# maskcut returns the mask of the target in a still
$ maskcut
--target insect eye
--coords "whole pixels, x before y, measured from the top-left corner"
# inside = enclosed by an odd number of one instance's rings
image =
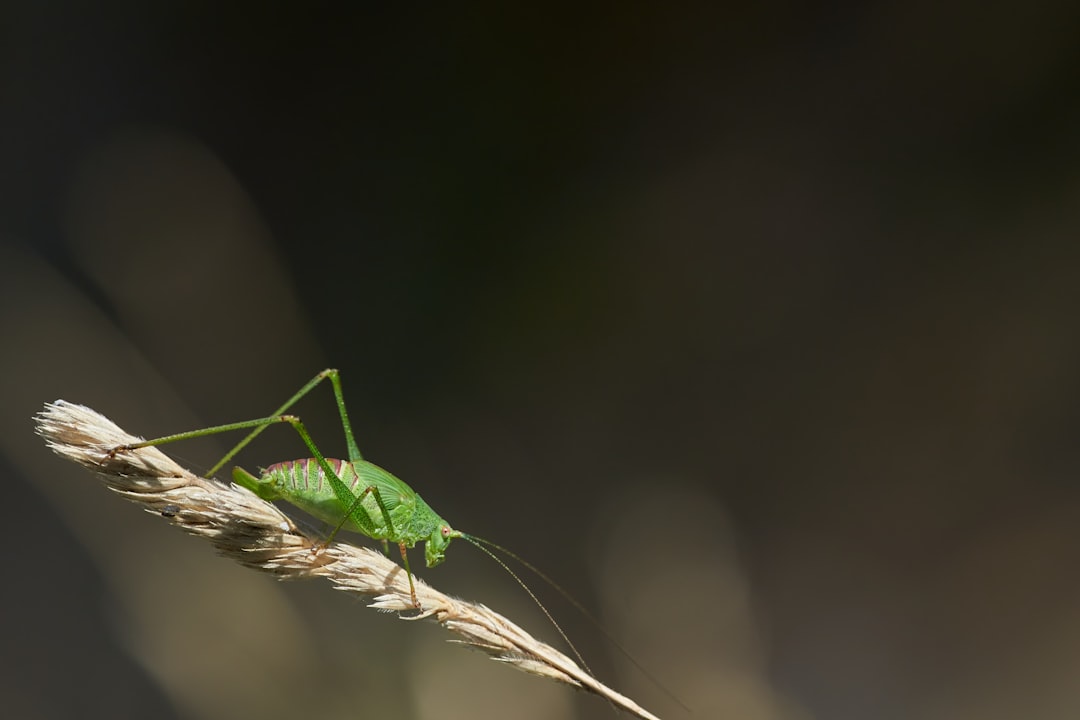
[[[449,526],[445,525],[441,529],[441,533],[444,538],[448,538],[450,536],[451,530]]]

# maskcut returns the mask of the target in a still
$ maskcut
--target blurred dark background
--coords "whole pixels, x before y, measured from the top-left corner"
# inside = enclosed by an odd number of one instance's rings
[[[561,580],[695,715],[687,715],[554,597],[551,605],[602,678],[665,718],[1075,718],[1080,711],[1080,491],[1080,324],[1080,8],[1074,3],[875,3],[814,7],[792,4],[675,9],[611,6],[530,9],[494,3],[437,9],[180,3],[10,3],[0,9],[0,290],[5,576],[0,701],[9,717],[611,717],[603,702],[513,672],[445,643],[439,630],[380,617],[318,582],[284,586],[214,558],[210,549],[109,495],[86,473],[53,457],[31,433],[30,415],[55,397],[88,404],[145,437],[266,414],[324,366],[340,367],[361,449],[410,483],[454,525],[514,548]],[[459,543],[444,566],[419,573],[439,587],[506,612],[546,638],[555,634],[497,567]],[[328,390],[299,407],[328,453],[344,450]],[[267,435],[240,458],[249,469],[306,454],[284,429]],[[228,445],[223,438],[168,449],[194,469],[207,469]]]

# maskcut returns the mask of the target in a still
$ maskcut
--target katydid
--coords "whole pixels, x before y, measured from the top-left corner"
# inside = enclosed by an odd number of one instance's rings
[[[249,428],[250,432],[205,474],[211,477],[266,428],[275,423],[288,423],[299,435],[313,457],[271,464],[257,477],[237,466],[233,472],[233,481],[267,500],[283,499],[336,528],[313,552],[326,548],[342,528],[382,541],[383,551],[388,553],[388,542],[397,544],[409,582],[412,604],[420,609],[406,551],[420,542],[424,542],[426,564],[429,568],[443,563],[447,547],[454,538],[461,538],[471,543],[497,562],[522,586],[567,643],[584,667],[589,670],[580,654],[558,624],[532,591],[505,563],[491,552],[485,545],[505,553],[535,572],[583,612],[584,608],[542,572],[501,546],[452,528],[407,484],[387,471],[363,458],[354,439],[344,400],[339,372],[332,368],[319,373],[269,416],[160,437],[113,448],[110,454]],[[315,444],[301,420],[285,412],[326,378],[331,382],[346,440],[348,461],[325,457]]]

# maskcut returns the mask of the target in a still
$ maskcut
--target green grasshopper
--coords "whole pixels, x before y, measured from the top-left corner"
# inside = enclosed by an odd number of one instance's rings
[[[484,545],[500,551],[520,562],[549,583],[583,612],[583,608],[546,575],[513,553],[492,542],[454,529],[443,519],[407,484],[381,467],[363,459],[354,438],[345,405],[339,373],[336,369],[327,369],[315,376],[270,416],[165,436],[113,448],[110,454],[244,429],[252,428],[251,432],[205,474],[209,479],[271,424],[287,423],[295,429],[311,453],[311,458],[280,462],[267,467],[258,478],[240,467],[233,470],[233,481],[269,501],[282,499],[330,525],[336,525],[332,533],[313,553],[327,547],[340,530],[347,529],[381,541],[385,552],[389,554],[388,542],[397,543],[407,573],[413,606],[420,609],[406,550],[424,542],[426,565],[430,568],[443,563],[449,543],[457,537],[468,541],[500,564],[531,597],[588,670],[576,648],[537,597],[514,572]],[[348,461],[326,458],[316,446],[299,417],[284,413],[327,377],[331,382],[347,443]]]

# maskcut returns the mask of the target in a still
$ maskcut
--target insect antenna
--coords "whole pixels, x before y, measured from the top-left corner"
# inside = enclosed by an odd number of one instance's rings
[[[573,606],[644,675],[674,701],[689,713],[693,713],[691,709],[639,662],[633,656],[619,641],[615,639],[603,624],[582,605],[579,601],[541,570],[523,558],[508,549],[488,540],[475,536],[462,533],[461,536],[482,550],[504,567],[530,595],[570,646],[587,671],[593,674],[585,664],[577,650],[566,635],[528,587],[509,569],[505,563],[484,546],[485,545],[506,555],[531,571],[559,593],[563,598]]]
[[[570,648],[578,661],[589,674],[595,676],[584,660],[581,654],[551,614],[527,585],[506,563],[484,545],[488,545],[509,555],[539,574],[547,581],[552,582],[515,555],[494,543],[475,536],[458,531],[461,537],[469,542],[486,554],[496,562],[523,588],[552,624]],[[562,589],[555,586],[563,595],[569,597]]]

